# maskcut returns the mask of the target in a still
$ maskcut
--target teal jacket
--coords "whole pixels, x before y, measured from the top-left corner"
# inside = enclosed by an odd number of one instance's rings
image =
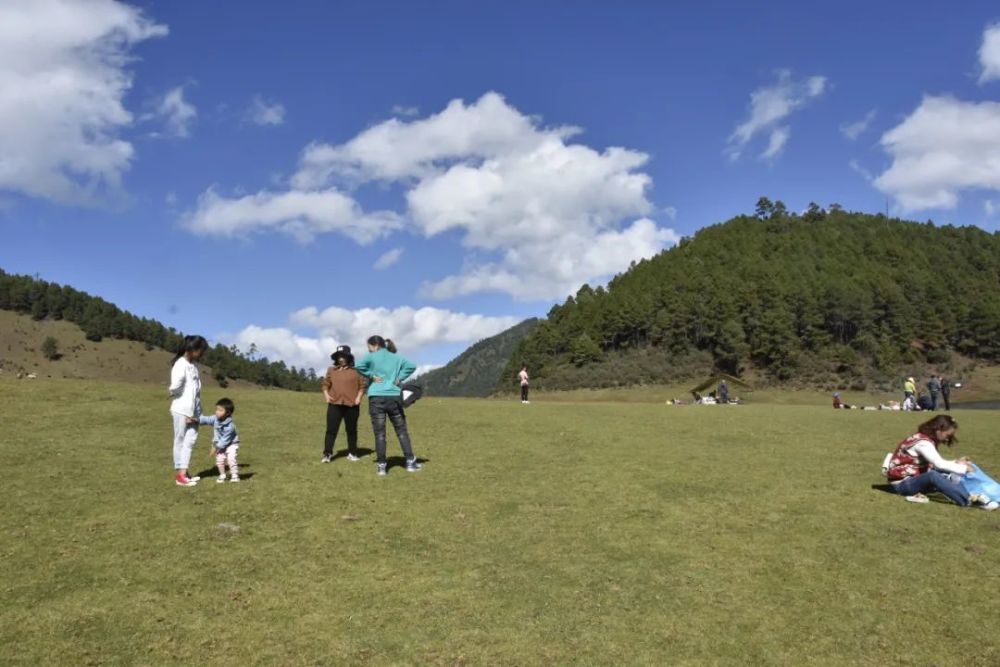
[[[355,369],[369,381],[367,393],[369,397],[398,397],[402,394],[399,385],[416,371],[416,366],[411,362],[400,355],[394,354],[383,348],[367,355],[357,362]],[[376,382],[374,378],[380,378],[382,382]]]

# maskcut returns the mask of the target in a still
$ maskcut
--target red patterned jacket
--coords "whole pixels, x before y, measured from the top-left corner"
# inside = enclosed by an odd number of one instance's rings
[[[920,441],[927,441],[933,444],[933,440],[925,434],[918,433],[908,437],[898,444],[890,459],[887,476],[890,481],[898,481],[927,472],[930,464],[918,455],[910,453],[910,449]]]

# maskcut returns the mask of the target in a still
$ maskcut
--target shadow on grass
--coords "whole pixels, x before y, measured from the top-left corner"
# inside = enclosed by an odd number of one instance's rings
[[[363,458],[372,455],[374,452],[374,450],[367,448],[358,448],[356,451],[357,456]],[[348,450],[343,450],[339,452],[335,452],[331,460],[331,462],[335,461],[342,458],[346,458],[349,452]]]
[[[214,465],[195,474],[203,479],[219,477],[218,469]],[[240,480],[251,480],[255,475],[255,473],[245,473],[246,470],[252,467],[252,464],[239,462]]]
[[[396,467],[405,468],[406,459],[402,456],[389,456],[387,459],[387,471],[388,471]],[[417,456],[416,461],[421,464],[429,462],[429,459]]]

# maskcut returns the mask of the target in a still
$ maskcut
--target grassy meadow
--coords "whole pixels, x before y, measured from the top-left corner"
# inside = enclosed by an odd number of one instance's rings
[[[996,625],[1000,579],[1000,515],[938,503],[918,506],[876,489],[882,455],[920,421],[912,414],[833,410],[826,406],[755,404],[736,407],[668,406],[634,403],[475,400],[426,398],[408,412],[416,451],[427,463],[417,475],[393,467],[386,478],[375,477],[373,459],[320,465],[324,407],[317,396],[237,388],[230,390],[243,443],[244,483],[178,488],[172,485],[170,421],[164,387],[65,380],[16,381],[0,378],[1,459],[4,475],[0,532],[0,665],[342,665],[619,664],[666,665],[1000,665]],[[1000,412],[958,412],[961,442],[954,450],[1000,475]],[[192,468],[209,468],[210,431],[203,428]],[[372,448],[370,426],[362,419],[362,447]],[[205,388],[206,406],[222,395],[220,389]]]

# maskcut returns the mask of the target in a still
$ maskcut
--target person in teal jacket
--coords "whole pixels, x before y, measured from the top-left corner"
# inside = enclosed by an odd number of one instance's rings
[[[386,418],[391,421],[406,459],[406,470],[411,473],[422,469],[413,452],[406,421],[400,387],[402,383],[416,371],[416,366],[405,358],[388,350],[385,339],[377,335],[369,338],[367,342],[370,353],[357,362],[355,369],[368,380],[369,411],[372,422],[376,447],[377,473],[381,477],[387,474],[386,443]]]

